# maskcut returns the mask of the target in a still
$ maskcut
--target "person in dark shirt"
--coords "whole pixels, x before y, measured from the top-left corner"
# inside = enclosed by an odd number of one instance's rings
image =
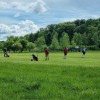
[[[4,48],[3,51],[4,53],[4,57],[7,57],[7,48]]]

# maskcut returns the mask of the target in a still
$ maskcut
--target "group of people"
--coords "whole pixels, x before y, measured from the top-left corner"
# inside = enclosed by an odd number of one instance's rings
[[[45,55],[45,60],[49,60],[49,52],[48,48],[46,48],[44,49]],[[10,55],[8,53],[7,48],[5,48],[3,49],[4,55],[4,57],[9,57]],[[65,47],[63,51],[64,53],[64,59],[66,59],[67,58],[68,48]],[[38,61],[38,56],[36,56],[33,54],[32,53],[32,57],[31,61],[36,60],[34,61]],[[84,57],[85,56],[86,48],[82,48],[82,57]]]
[[[49,60],[49,52],[48,48],[46,48],[44,49],[45,55],[45,60]],[[63,51],[64,53],[64,59],[66,59],[67,58],[68,48],[65,47]],[[85,57],[86,48],[82,48],[82,57]],[[34,59],[31,59],[31,61],[36,60],[34,61],[38,61],[38,57],[36,57],[33,53],[32,58]]]

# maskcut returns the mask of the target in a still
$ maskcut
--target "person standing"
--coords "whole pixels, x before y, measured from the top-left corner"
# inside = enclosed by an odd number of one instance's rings
[[[3,49],[4,55],[5,58],[7,55],[7,48],[5,48]]]
[[[85,57],[86,49],[87,48],[82,48],[82,55],[83,53],[82,57]]]
[[[64,51],[64,59],[68,58],[67,57],[68,50],[65,46]]]
[[[45,60],[49,60],[49,52],[48,48],[45,48]]]

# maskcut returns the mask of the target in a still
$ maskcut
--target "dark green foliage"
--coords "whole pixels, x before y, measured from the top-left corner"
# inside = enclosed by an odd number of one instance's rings
[[[8,38],[6,42],[5,41],[4,46],[6,46],[9,50],[13,50],[13,46],[12,48],[13,43],[17,42],[15,41],[20,41],[20,42],[22,46],[22,52],[24,49],[28,49],[27,46],[26,40],[28,42],[37,43],[39,40],[39,38],[43,37],[45,45],[44,43],[44,45],[50,47],[52,49],[51,47],[53,42],[52,43],[55,34],[53,33],[57,33],[56,42],[58,41],[57,45],[58,44],[60,44],[61,40],[61,39],[63,36],[64,31],[67,35],[68,34],[69,39],[68,46],[69,44],[71,48],[72,47],[74,43],[74,46],[79,46],[79,47],[84,45],[85,46],[90,46],[95,45],[95,47],[100,49],[100,18],[96,19],[87,19],[89,20],[81,19],[79,21],[79,19],[72,22],[66,22],[57,24],[53,24],[49,25],[48,26],[44,28],[40,28],[40,30],[34,34],[32,33],[29,34],[23,37],[12,37],[14,36],[8,37]],[[77,33],[80,34],[81,39],[78,37],[80,36],[76,37],[74,36],[75,34],[73,33]],[[75,37],[77,41],[79,39],[81,43],[76,43],[78,42],[74,41],[74,37]],[[41,46],[39,47],[35,47],[41,49],[43,49],[44,46],[41,48],[39,48],[43,45],[39,45]],[[64,41],[67,42],[67,40]],[[19,44],[18,42],[17,44]],[[54,49],[56,49],[55,47]]]

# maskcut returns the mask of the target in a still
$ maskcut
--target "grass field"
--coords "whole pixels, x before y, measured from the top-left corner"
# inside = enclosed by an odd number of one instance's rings
[[[38,62],[34,61],[31,61],[31,57],[32,53],[12,53],[10,54],[10,58],[4,58],[2,53],[0,53],[0,100],[100,100],[100,51],[91,51],[93,52],[88,52],[86,53],[86,57],[84,58],[80,57],[83,55],[81,53],[77,52],[68,53],[68,55],[67,59],[63,59],[63,53],[50,53],[50,60],[46,61],[43,59],[45,58],[44,53],[38,53],[39,60]]]

